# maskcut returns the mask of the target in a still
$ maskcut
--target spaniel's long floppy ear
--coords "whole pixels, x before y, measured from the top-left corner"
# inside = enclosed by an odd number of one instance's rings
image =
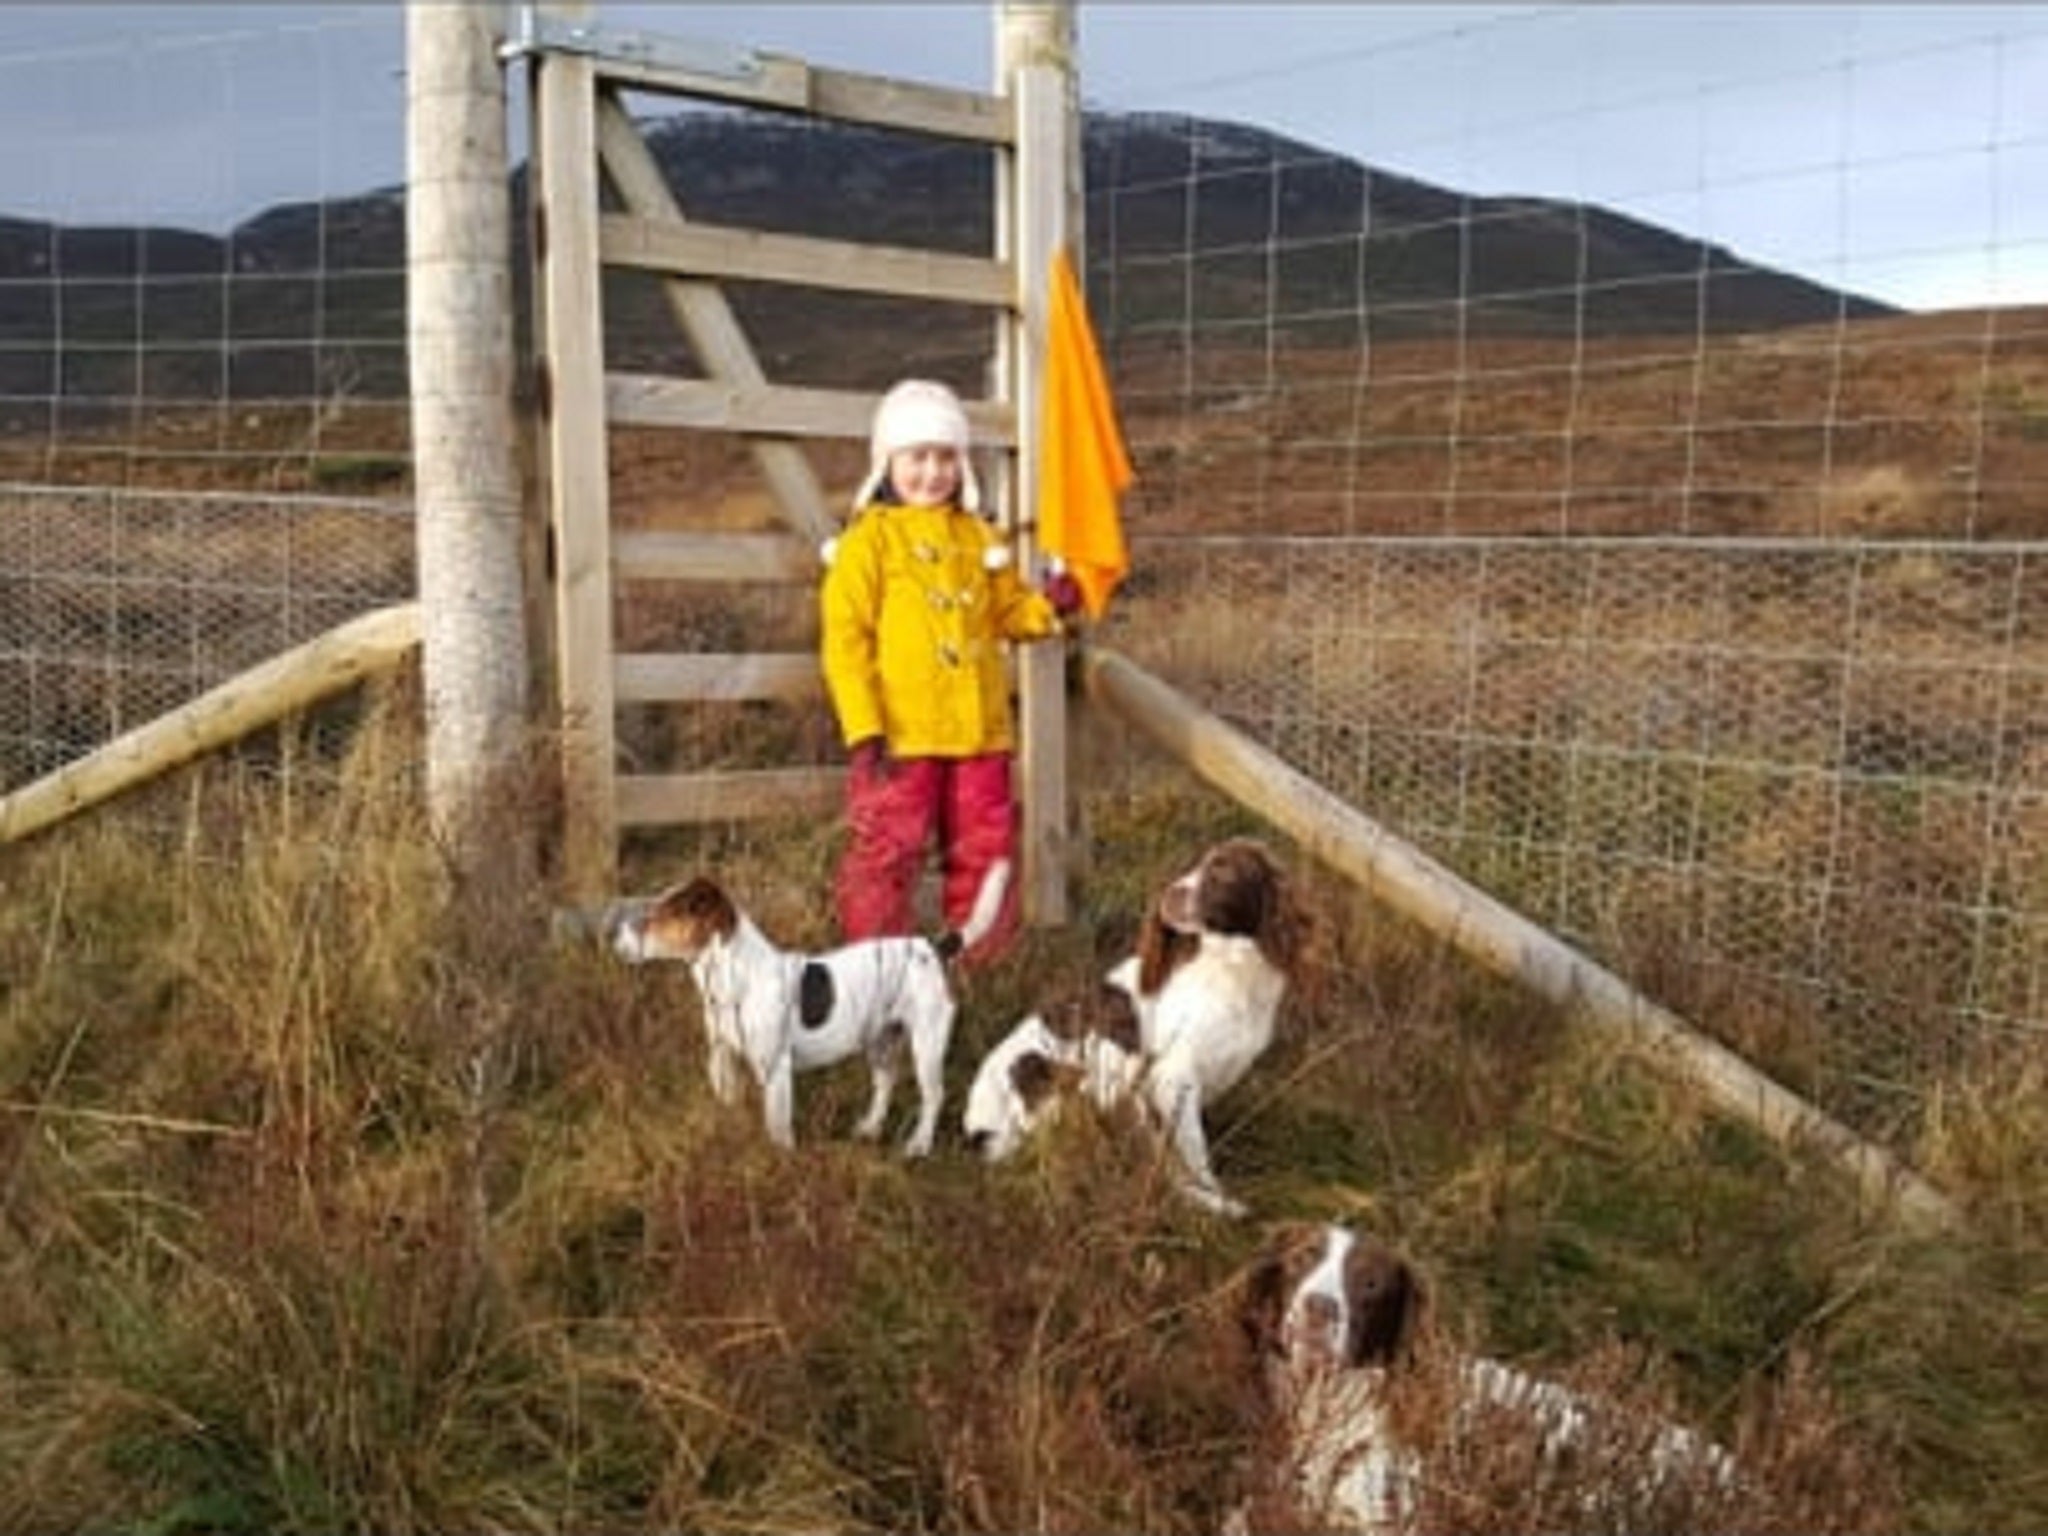
[[[1312,911],[1303,903],[1290,876],[1276,863],[1268,863],[1270,886],[1266,908],[1266,918],[1256,938],[1265,958],[1292,981],[1301,982],[1312,968],[1317,948],[1318,924]]]
[[[1398,1366],[1413,1358],[1426,1319],[1427,1293],[1412,1263],[1376,1238],[1360,1237],[1346,1257],[1343,1277],[1349,1322],[1343,1347],[1347,1365]]]
[[[1287,977],[1291,988],[1311,1009],[1317,1006],[1327,974],[1331,931],[1325,919],[1302,895],[1296,881],[1276,865],[1267,926],[1262,930],[1258,941],[1264,957]]]
[[[1141,1024],[1133,998],[1122,988],[1103,982],[1098,984],[1093,1000],[1090,1027],[1095,1034],[1134,1056],[1140,1054],[1143,1048]]]
[[[1156,897],[1141,923],[1136,946],[1139,963],[1138,989],[1140,996],[1149,997],[1155,995],[1177,968],[1195,955],[1199,949],[1201,936],[1170,928],[1160,916]]]
[[[1242,1286],[1239,1310],[1239,1322],[1247,1346],[1255,1361],[1261,1362],[1283,1354],[1281,1337],[1287,1286],[1286,1266],[1281,1255],[1266,1251],[1255,1261]]]
[[[1307,1222],[1291,1221],[1276,1225],[1245,1277],[1240,1292],[1239,1323],[1251,1353],[1258,1362],[1284,1354],[1283,1325],[1291,1290],[1305,1269],[1304,1258],[1320,1239],[1321,1229]]]

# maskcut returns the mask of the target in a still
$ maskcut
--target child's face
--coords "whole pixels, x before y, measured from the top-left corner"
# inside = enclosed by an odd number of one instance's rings
[[[947,445],[927,444],[900,449],[890,455],[888,467],[889,481],[905,504],[915,506],[938,506],[951,502],[960,488],[962,476],[959,452]]]

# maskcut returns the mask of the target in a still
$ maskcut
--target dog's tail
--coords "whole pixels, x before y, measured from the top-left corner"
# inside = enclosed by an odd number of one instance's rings
[[[1011,862],[1004,858],[992,864],[985,874],[966,922],[959,928],[941,934],[931,941],[941,960],[949,962],[982,941],[993,929],[1003,908],[1010,882]]]

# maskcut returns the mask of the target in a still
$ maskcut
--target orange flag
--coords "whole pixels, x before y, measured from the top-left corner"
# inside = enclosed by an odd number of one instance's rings
[[[1040,421],[1041,440],[1037,494],[1037,533],[1041,549],[1062,560],[1079,585],[1088,616],[1098,620],[1129,567],[1117,499],[1134,479],[1081,291],[1069,254],[1063,249],[1054,256],[1050,277],[1046,357]]]

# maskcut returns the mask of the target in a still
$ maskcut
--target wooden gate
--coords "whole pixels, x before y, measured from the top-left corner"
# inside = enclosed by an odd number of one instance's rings
[[[821,438],[866,439],[875,395],[779,385],[769,379],[718,284],[737,279],[987,306],[995,328],[988,398],[966,401],[978,444],[998,456],[988,498],[1030,570],[1032,529],[1017,509],[1032,506],[1035,424],[1016,402],[1035,401],[1044,343],[1044,273],[1077,221],[1070,5],[997,5],[1003,94],[985,95],[809,66],[798,59],[712,45],[611,34],[555,10],[528,11],[514,51],[528,59],[532,80],[536,332],[547,504],[554,678],[563,736],[565,895],[586,902],[615,892],[621,828],[827,811],[838,805],[838,767],[787,767],[658,776],[618,772],[615,710],[624,702],[802,698],[823,692],[815,654],[620,654],[615,645],[614,580],[816,582],[820,542],[839,526],[802,443]],[[688,216],[618,97],[627,88],[986,144],[996,157],[995,251],[979,257],[710,226]],[[611,524],[607,428],[611,423],[741,433],[771,491],[784,529],[775,533],[616,533]],[[1036,923],[1065,920],[1066,802],[1062,667],[1057,645],[1021,650],[1019,771],[1025,916]],[[607,369],[601,275],[606,266],[655,272],[704,376],[685,380]],[[599,192],[608,182],[618,211],[605,211]]]

